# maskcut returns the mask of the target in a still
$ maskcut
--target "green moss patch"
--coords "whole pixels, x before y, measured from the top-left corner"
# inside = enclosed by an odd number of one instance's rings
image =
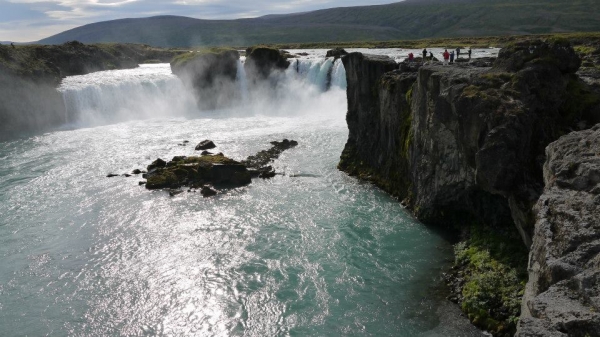
[[[470,239],[459,243],[455,247],[455,264],[462,273],[464,280],[461,305],[463,311],[475,325],[490,332],[495,336],[512,336],[516,331],[517,322],[520,315],[521,301],[527,279],[527,260],[528,252],[515,231],[509,233],[474,225],[470,229]]]

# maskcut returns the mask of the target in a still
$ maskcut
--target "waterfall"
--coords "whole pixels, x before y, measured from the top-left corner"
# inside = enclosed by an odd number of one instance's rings
[[[70,76],[64,79],[58,89],[62,94],[65,107],[65,119],[69,125],[88,127],[139,119],[173,117],[194,117],[211,113],[207,111],[199,111],[194,93],[176,76],[171,71],[169,64],[157,64],[153,65],[142,65],[138,68],[125,70],[102,71],[80,76]],[[263,88],[255,92],[249,85],[244,67],[244,58],[238,60],[236,80],[245,113],[274,113],[278,106],[287,106],[286,111],[293,111],[298,102],[319,99],[327,90],[335,88],[346,89],[345,71],[340,59],[318,58],[297,58],[291,61],[275,90]],[[237,115],[242,113],[234,108],[238,106],[236,102],[231,113]]]
[[[331,87],[346,88],[346,83],[345,72],[343,65],[339,59],[334,62],[334,58],[323,58],[321,59],[297,59],[292,61],[286,73],[287,77],[291,77],[304,82],[308,85],[316,86],[321,92],[327,91]]]
[[[342,59],[337,59],[334,64],[332,73],[331,78],[331,86],[340,88],[344,90],[347,88],[346,73],[344,66],[341,60]]]
[[[189,113],[194,110],[195,102],[193,95],[187,90],[179,79],[172,74],[168,64],[161,64],[157,65],[144,65],[135,69],[97,72],[85,75],[68,77],[64,79],[58,89],[63,95],[68,123],[83,126],[91,126],[137,119],[174,116]]]
[[[236,81],[238,82],[240,93],[241,91],[242,101],[245,102],[248,100],[248,86],[246,72],[244,66],[245,58],[238,59],[237,68]]]

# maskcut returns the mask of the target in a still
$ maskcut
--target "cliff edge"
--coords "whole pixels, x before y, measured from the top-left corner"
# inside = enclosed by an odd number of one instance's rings
[[[421,66],[417,64],[396,64],[390,59],[353,53],[342,58],[347,74],[348,122],[349,136],[338,167],[347,173],[372,182],[399,198],[423,223],[451,228],[470,241],[461,253],[457,300],[474,323],[498,336],[513,335],[519,314],[519,301],[525,281],[520,278],[514,263],[525,259],[509,256],[515,253],[510,244],[520,237],[524,247],[530,247],[537,237],[533,237],[536,214],[533,208],[544,191],[543,170],[546,146],[571,131],[590,128],[597,119],[598,94],[576,75],[582,61],[567,40],[554,39],[546,41],[534,40],[518,42],[501,50],[493,65],[483,61],[444,67],[438,63]],[[481,261],[467,261],[484,257],[506,282],[488,277],[492,270],[481,267]],[[490,242],[491,237],[498,238],[498,242]],[[469,272],[480,273],[474,277]]]

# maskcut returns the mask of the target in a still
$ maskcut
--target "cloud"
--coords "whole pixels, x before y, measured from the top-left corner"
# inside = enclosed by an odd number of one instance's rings
[[[168,0],[164,1],[156,0],[0,0],[0,40],[8,40],[24,42],[38,40],[61,32],[68,29],[95,22],[126,18],[133,18],[160,15],[179,15],[204,19],[232,19],[256,17],[271,14],[284,14],[296,12],[302,12],[334,7],[382,4],[393,2],[389,0],[296,0],[289,1],[279,0],[257,0],[252,2],[245,0]]]

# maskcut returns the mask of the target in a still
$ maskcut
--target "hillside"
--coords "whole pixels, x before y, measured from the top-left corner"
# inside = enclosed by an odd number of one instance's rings
[[[108,42],[141,43],[165,47],[180,47],[214,45],[246,46],[258,44],[354,41],[382,41],[409,39],[469,36],[488,36],[600,31],[600,3],[596,0],[539,0],[528,2],[517,0],[407,0],[407,1],[383,5],[335,8],[309,12],[283,15],[269,15],[252,19],[224,20],[205,20],[174,16],[160,16],[147,18],[114,20],[91,24],[69,30],[39,41],[42,44],[58,44],[74,40],[86,43]]]

